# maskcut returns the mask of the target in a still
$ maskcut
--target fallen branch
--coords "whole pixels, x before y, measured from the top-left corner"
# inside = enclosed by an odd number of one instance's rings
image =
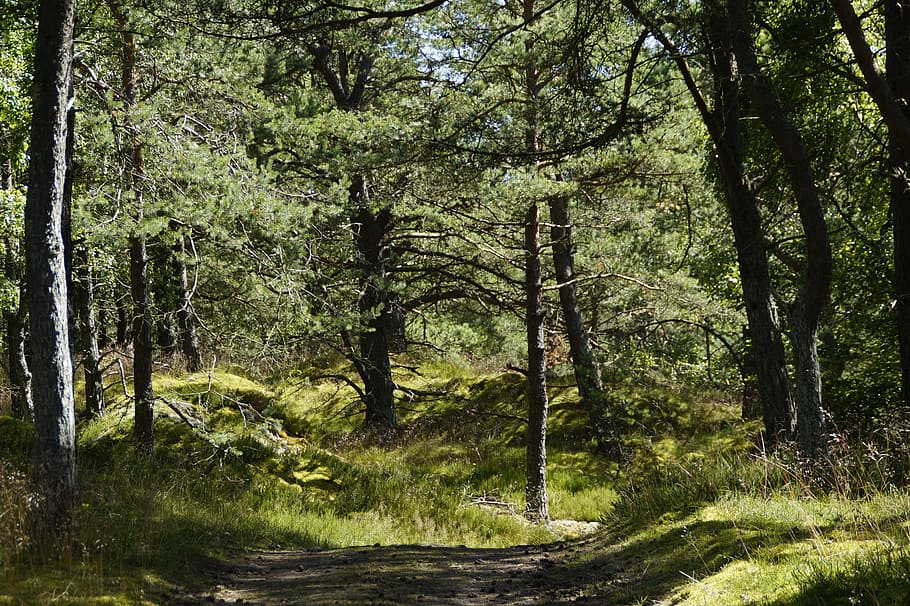
[[[201,429],[204,433],[208,433],[203,421],[191,417],[187,417],[184,413],[185,412],[180,410],[179,405],[183,405],[189,407],[193,406],[188,403],[170,400],[160,396],[155,399],[165,404],[184,422],[193,429]]]

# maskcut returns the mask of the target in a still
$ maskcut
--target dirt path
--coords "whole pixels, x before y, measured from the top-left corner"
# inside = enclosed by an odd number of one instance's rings
[[[393,546],[283,552],[254,553],[228,565],[216,575],[214,588],[198,598],[199,602],[232,603],[267,605],[402,605],[419,604],[457,606],[490,604],[541,605],[575,603],[597,604],[596,599],[583,596],[578,588],[587,585],[584,572],[570,565],[571,557],[584,547],[583,542],[566,542],[548,546],[527,546],[499,549],[471,549],[463,547],[417,546]]]

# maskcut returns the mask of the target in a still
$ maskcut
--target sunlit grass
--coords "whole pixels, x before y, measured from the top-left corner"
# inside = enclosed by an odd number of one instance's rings
[[[49,564],[33,557],[28,548],[26,475],[31,438],[29,425],[0,418],[0,604],[162,604],[203,580],[196,574],[211,562],[245,550],[407,544],[437,544],[495,547],[555,540],[548,529],[524,522],[524,377],[514,373],[481,373],[467,367],[435,362],[417,369],[396,369],[396,381],[416,391],[399,402],[400,429],[387,435],[362,431],[363,414],[352,387],[332,376],[346,371],[343,367],[295,372],[263,384],[222,368],[187,376],[157,375],[156,458],[150,461],[136,455],[131,440],[132,410],[125,398],[111,398],[107,416],[79,424],[81,496],[74,551]],[[735,605],[900,604],[910,593],[910,493],[893,488],[885,489],[866,478],[863,463],[830,470],[806,468],[790,457],[759,457],[754,441],[758,424],[738,421],[738,405],[718,397],[687,398],[666,389],[620,387],[612,394],[634,455],[622,468],[596,455],[575,390],[552,383],[548,476],[551,518],[605,522],[605,530],[571,565],[589,569],[590,586],[578,588],[604,604],[658,603]],[[849,479],[850,487],[837,491],[837,478]]]

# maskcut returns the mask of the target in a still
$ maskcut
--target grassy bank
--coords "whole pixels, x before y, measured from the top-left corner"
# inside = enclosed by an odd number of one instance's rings
[[[459,544],[488,547],[552,541],[554,534],[521,521],[523,481],[522,378],[509,375],[472,376],[464,369],[450,368],[446,374],[434,370],[432,379],[410,375],[412,387],[427,393],[402,404],[402,430],[385,437],[358,431],[362,421],[352,403],[352,394],[328,379],[314,380],[299,374],[259,384],[225,370],[191,376],[157,376],[156,452],[153,461],[135,455],[131,441],[132,413],[126,400],[111,403],[103,419],[81,421],[79,430],[81,501],[77,517],[77,548],[49,566],[29,552],[26,519],[29,426],[6,418],[0,426],[4,481],[1,489],[0,602],[21,603],[165,603],[181,587],[194,587],[198,571],[214,560],[245,549],[287,549],[378,544]],[[562,448],[554,444],[551,482],[555,515],[593,520],[603,516],[614,498],[608,465],[587,452],[584,444],[565,439]],[[565,414],[555,405],[554,428],[578,432],[567,402]]]
[[[197,572],[241,550],[417,543],[486,547],[546,542],[560,538],[544,528],[526,525],[517,514],[523,509],[523,377],[509,373],[481,373],[447,364],[401,371],[397,379],[412,390],[400,403],[401,429],[389,435],[365,434],[355,392],[330,371],[302,371],[257,382],[225,370],[188,376],[158,375],[157,450],[153,461],[134,455],[131,439],[132,417],[127,401],[113,402],[104,418],[79,423],[81,495],[74,550],[49,565],[30,553],[27,529],[29,426],[5,417],[0,426],[0,603],[126,604],[167,602],[204,581]],[[739,422],[737,405],[717,397],[649,387],[623,387],[615,394],[635,455],[621,470],[594,454],[574,390],[555,379],[551,389],[549,481],[552,517],[604,522],[604,531],[579,544],[573,565],[585,581],[577,591],[604,604],[897,604],[910,596],[908,541],[910,495],[893,482],[896,468],[883,452],[851,451],[825,466],[810,467],[785,454],[770,460],[759,456],[752,442],[756,424]]]

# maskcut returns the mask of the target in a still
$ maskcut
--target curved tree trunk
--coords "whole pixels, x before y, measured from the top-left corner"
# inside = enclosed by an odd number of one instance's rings
[[[76,462],[74,405],[67,311],[67,289],[64,258],[63,225],[64,184],[66,169],[67,113],[71,92],[74,3],[70,0],[43,0],[40,5],[35,65],[31,133],[29,181],[25,212],[26,292],[30,321],[30,337],[32,352],[32,389],[35,405],[35,449],[34,478],[39,497],[35,511],[35,537],[39,544],[64,545],[69,538],[76,495]]]
[[[560,196],[551,200],[549,204],[554,265],[559,286],[559,295],[572,357],[574,374],[582,404],[587,411],[599,450],[612,459],[621,459],[623,455],[623,445],[616,431],[606,394],[603,385],[599,366],[590,345],[576,293],[572,236],[567,197]]]
[[[817,351],[817,333],[821,314],[828,301],[832,277],[832,259],[824,213],[817,191],[810,159],[801,135],[785,112],[779,98],[768,80],[761,73],[752,48],[749,20],[745,0],[729,0],[729,10],[733,31],[733,39],[744,85],[763,124],[771,135],[786,165],[805,237],[805,264],[800,292],[790,314],[797,393],[797,431],[800,448],[807,456],[816,457],[825,449],[827,434],[822,399],[821,373]]]
[[[790,439],[795,429],[795,412],[789,386],[785,354],[776,311],[771,295],[770,277],[759,209],[753,191],[744,174],[738,85],[733,67],[731,31],[722,11],[708,7],[706,30],[710,52],[709,56],[714,84],[714,110],[710,109],[683,54],[652,20],[642,13],[635,0],[623,0],[623,4],[640,21],[645,24],[675,62],[703,120],[715,149],[733,232],[744,302],[756,365],[756,374],[765,428],[764,444],[771,449],[782,439]]]
[[[910,166],[910,113],[906,107],[910,97],[910,43],[908,39],[910,3],[905,0],[887,0],[883,3],[885,12],[886,62],[887,77],[878,71],[874,54],[865,38],[862,27],[850,0],[829,0],[855,57],[869,93],[876,105],[888,129],[889,152],[892,171],[891,180],[891,208],[894,227],[894,279],[901,366],[903,399],[906,406],[910,406],[910,178],[907,171]]]
[[[795,429],[795,411],[790,389],[785,355],[776,308],[772,298],[771,282],[760,212],[753,190],[744,178],[742,137],[740,123],[740,105],[737,78],[733,65],[731,31],[723,15],[713,11],[709,16],[709,37],[713,47],[712,62],[715,84],[715,110],[713,115],[702,110],[718,154],[719,170],[726,194],[727,204],[732,227],[752,348],[765,428],[765,446],[772,448],[781,440],[791,439]]]

